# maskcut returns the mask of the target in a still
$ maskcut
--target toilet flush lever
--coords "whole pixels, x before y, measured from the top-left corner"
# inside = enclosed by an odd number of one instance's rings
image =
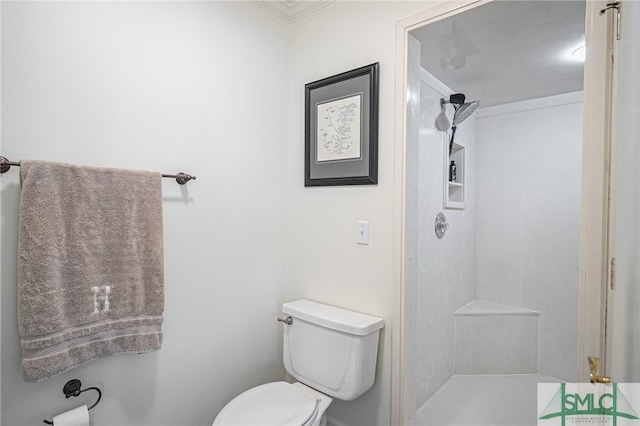
[[[287,318],[277,318],[278,323],[279,322],[282,322],[288,325],[292,325],[293,321],[292,317],[290,316],[285,317]]]

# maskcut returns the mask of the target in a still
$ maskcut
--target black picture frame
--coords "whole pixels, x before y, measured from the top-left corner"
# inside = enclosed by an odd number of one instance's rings
[[[347,185],[376,185],[378,178],[378,127],[379,95],[379,62],[316,81],[305,85],[305,187]]]

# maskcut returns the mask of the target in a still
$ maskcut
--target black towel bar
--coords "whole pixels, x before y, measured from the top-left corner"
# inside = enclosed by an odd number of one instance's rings
[[[187,183],[188,181],[197,179],[196,177],[182,172],[175,174],[162,174],[162,178],[175,178],[178,184],[183,185]],[[10,170],[11,166],[20,166],[20,162],[13,162],[9,161],[6,157],[0,156],[0,174],[6,172]]]

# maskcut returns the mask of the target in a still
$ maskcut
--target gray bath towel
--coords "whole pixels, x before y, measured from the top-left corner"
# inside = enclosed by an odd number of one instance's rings
[[[23,373],[26,381],[39,381],[100,357],[121,353],[140,353],[161,348],[164,299],[163,231],[162,225],[161,173],[79,166],[58,163],[22,160],[21,165],[21,191],[19,225],[18,306],[18,324],[21,337]]]

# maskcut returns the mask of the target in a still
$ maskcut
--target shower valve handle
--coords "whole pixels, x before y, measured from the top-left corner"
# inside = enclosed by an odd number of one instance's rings
[[[438,239],[441,239],[449,228],[449,224],[446,219],[445,215],[443,213],[439,213],[436,218],[435,225],[435,232]]]
[[[437,225],[441,230],[447,231],[449,228],[449,223],[447,222],[442,222]]]

